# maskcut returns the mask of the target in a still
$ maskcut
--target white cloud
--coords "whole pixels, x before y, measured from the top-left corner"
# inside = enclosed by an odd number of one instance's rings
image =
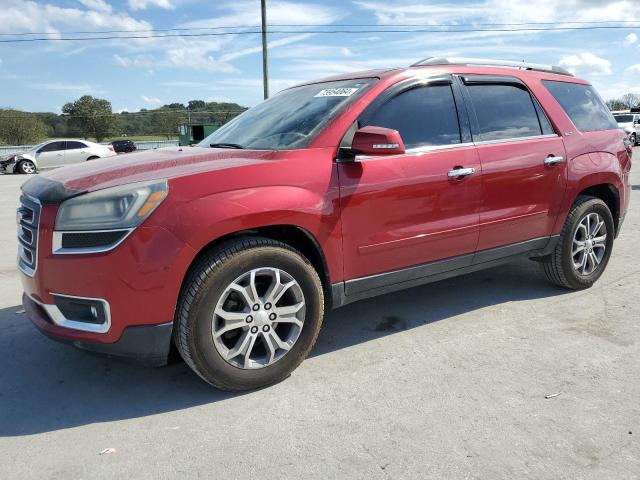
[[[125,68],[130,67],[137,67],[148,68],[154,65],[153,58],[147,55],[139,55],[132,57],[122,56],[118,54],[114,54],[113,57],[116,64]]]
[[[621,12],[624,12],[624,20],[640,20],[640,11],[635,0],[566,0],[562,2],[555,0],[538,0],[531,2],[518,2],[510,0],[489,0],[470,2],[408,2],[399,4],[372,0],[355,0],[358,6],[374,14],[379,24],[412,24],[416,25],[459,24],[473,23],[480,19],[491,22],[502,23],[550,22],[621,20]]]
[[[589,52],[583,52],[583,53],[566,56],[559,60],[559,65],[567,69],[575,75],[609,75],[612,73],[611,68],[611,62],[607,60]]]
[[[150,105],[162,105],[163,101],[156,97],[150,97],[142,94],[141,98],[144,102]]]
[[[624,44],[625,46],[629,46],[634,44],[638,42],[638,35],[632,32],[627,35],[624,40]]]
[[[53,82],[49,83],[38,83],[30,84],[29,87],[35,89],[39,90],[43,90],[63,92],[72,92],[86,94],[96,93],[96,90],[91,86],[87,84],[73,84],[58,82]]]
[[[625,73],[628,74],[640,74],[640,63],[629,66],[625,69]]]
[[[167,10],[172,10],[176,7],[168,0],[128,0],[128,4],[131,10],[144,10],[150,7],[155,7]]]
[[[151,24],[145,21],[140,21],[120,12],[117,16],[112,10],[110,5],[102,0],[84,0],[83,4],[87,9],[61,7],[50,4],[42,4],[29,0],[1,0],[0,5],[0,23],[4,32],[8,33],[21,32],[46,32],[51,34],[54,39],[62,29],[103,30],[113,29],[124,30],[147,30],[152,28]]]
[[[340,10],[317,3],[301,3],[278,0],[268,1],[268,24],[304,25],[323,25],[332,23],[344,17],[345,13]],[[239,26],[255,26],[260,25],[261,19],[260,9],[257,0],[237,0],[218,5],[218,7],[229,12],[225,15],[218,15],[214,17],[186,23],[184,26],[196,28],[225,27],[234,25]]]
[[[225,54],[220,57],[220,62],[225,62],[248,55],[262,52],[262,45],[254,47],[250,47]],[[269,41],[267,45],[269,50],[304,40],[311,36],[311,34],[301,34],[293,36],[286,37],[275,40]]]
[[[107,13],[111,13],[113,9],[112,6],[103,0],[78,0],[79,2],[90,10],[98,12]]]

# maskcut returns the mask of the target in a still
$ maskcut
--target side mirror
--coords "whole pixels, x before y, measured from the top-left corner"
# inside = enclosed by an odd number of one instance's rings
[[[367,126],[356,131],[353,137],[351,149],[353,153],[365,155],[395,155],[405,153],[405,145],[398,131],[382,127],[372,126]]]

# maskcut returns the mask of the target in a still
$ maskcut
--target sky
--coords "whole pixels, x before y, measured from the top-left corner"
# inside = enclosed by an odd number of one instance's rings
[[[354,34],[321,34],[317,30],[353,29],[352,24],[369,25],[358,30],[390,29],[397,25],[419,25],[422,29],[432,25],[472,25],[482,29],[484,24],[536,22],[566,22],[639,21],[638,0],[530,0],[524,3],[510,0],[429,1],[405,0],[347,0],[309,1],[267,0],[268,22],[274,33],[269,34],[269,66],[272,93],[305,80],[364,69],[403,66],[429,56],[457,56],[495,58],[561,65],[593,83],[606,100],[629,92],[640,93],[640,28],[563,31],[391,33],[365,31]],[[0,108],[59,112],[64,104],[86,94],[110,100],[115,111],[135,111],[188,100],[231,101],[250,107],[262,101],[262,67],[260,35],[177,37],[144,39],[116,39],[96,41],[0,43]],[[65,32],[254,26],[260,25],[260,0],[0,0],[0,39],[16,38],[5,34],[46,32],[53,38],[65,36]]]

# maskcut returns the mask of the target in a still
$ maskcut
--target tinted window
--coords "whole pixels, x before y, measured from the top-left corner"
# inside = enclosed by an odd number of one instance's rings
[[[450,85],[415,88],[401,93],[389,100],[372,113],[361,119],[360,127],[372,125],[394,129],[400,133],[405,144],[406,148],[431,145],[443,145],[461,143],[460,131],[456,107],[452,91]]]
[[[68,150],[75,149],[79,149],[86,148],[86,145],[80,142],[76,141],[67,141],[66,144],[66,149]]]
[[[64,150],[65,148],[65,142],[63,141],[55,141],[57,142],[52,142],[43,146],[39,151],[40,152],[47,152]]]
[[[539,120],[542,131],[542,134],[546,135],[555,134],[555,132],[551,124],[543,110],[538,102],[534,98],[534,103]]]
[[[617,124],[613,116],[592,86],[565,82],[552,81],[544,80],[543,82],[546,87],[562,107],[574,124],[578,130],[585,132],[602,130],[617,129]]]
[[[615,120],[619,123],[628,123],[632,122],[634,118],[633,115],[614,115]]]
[[[467,86],[474,107],[478,124],[478,131],[474,133],[474,140],[485,141],[507,139],[540,135],[542,131],[534,104],[529,93],[526,89],[513,85],[480,84]]]

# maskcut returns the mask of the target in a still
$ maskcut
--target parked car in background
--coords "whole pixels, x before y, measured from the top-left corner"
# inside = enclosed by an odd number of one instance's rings
[[[135,144],[132,140],[124,139],[116,140],[110,143],[112,147],[113,147],[116,153],[129,153],[135,151],[137,148]]]
[[[640,112],[635,112],[632,110],[627,110],[625,111],[614,111],[612,112],[619,128],[625,131],[628,136],[630,141],[635,145],[640,145]]]
[[[12,154],[0,161],[0,165],[7,173],[35,174],[39,169],[58,167],[117,155],[111,144],[107,146],[84,140],[68,139],[46,141],[23,152]]]
[[[370,297],[490,267],[522,257],[540,262],[549,282],[575,291],[591,287],[604,272],[629,205],[632,146],[593,87],[560,67],[489,60],[431,58],[409,67],[346,74],[289,88],[241,114],[191,148],[170,147],[136,154],[135,163],[125,157],[51,172],[25,182],[18,215],[19,256],[25,313],[42,333],[86,349],[160,365],[166,363],[173,343],[188,365],[207,382],[223,389],[244,390],[270,385],[287,377],[312,350],[327,310]]]

